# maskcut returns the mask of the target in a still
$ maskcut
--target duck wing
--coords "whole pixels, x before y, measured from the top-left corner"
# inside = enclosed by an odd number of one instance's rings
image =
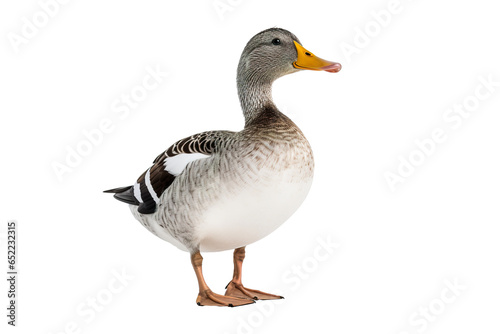
[[[113,193],[116,199],[129,204],[138,206],[138,211],[143,214],[150,214],[156,211],[160,196],[174,181],[177,176],[181,174],[189,163],[198,159],[207,158],[216,153],[222,142],[235,132],[227,131],[207,131],[179,140],[155,158],[152,166],[148,169],[140,176],[135,184],[131,186],[106,190],[105,193]]]

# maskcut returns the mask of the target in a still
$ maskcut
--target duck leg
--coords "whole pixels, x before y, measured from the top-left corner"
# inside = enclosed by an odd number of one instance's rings
[[[245,257],[245,247],[241,247],[234,250],[234,269],[233,278],[230,283],[226,287],[226,291],[225,296],[258,300],[283,299],[284,297],[263,292],[262,291],[245,288],[242,283],[242,264]]]
[[[203,258],[198,250],[197,252],[191,254],[191,261],[198,281],[199,287],[199,293],[196,301],[199,306],[227,306],[231,307],[249,304],[255,303],[251,300],[228,296],[223,296],[212,292],[206,283],[203,276],[202,271],[202,266]]]

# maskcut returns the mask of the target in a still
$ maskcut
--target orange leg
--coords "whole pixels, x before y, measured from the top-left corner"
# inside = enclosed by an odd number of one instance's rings
[[[243,261],[245,257],[245,247],[241,247],[234,250],[234,267],[233,278],[230,283],[226,287],[226,291],[225,296],[229,296],[239,298],[244,298],[256,300],[263,300],[280,299],[284,298],[284,297],[263,292],[262,291],[245,288],[242,283],[242,267]]]
[[[199,287],[199,293],[196,301],[198,305],[203,306],[227,306],[231,307],[243,305],[250,304],[254,303],[254,301],[228,296],[223,296],[212,292],[206,283],[203,276],[202,271],[202,266],[203,258],[199,251],[198,252],[191,254],[191,261],[198,281]]]

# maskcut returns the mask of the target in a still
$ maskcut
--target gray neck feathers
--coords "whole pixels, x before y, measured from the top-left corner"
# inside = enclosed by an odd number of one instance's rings
[[[272,99],[272,84],[275,79],[270,76],[263,71],[262,68],[255,66],[250,66],[245,59],[245,57],[242,57],[238,66],[237,85],[239,97],[245,120],[245,125],[247,125],[255,119],[266,107],[270,107],[276,109]]]

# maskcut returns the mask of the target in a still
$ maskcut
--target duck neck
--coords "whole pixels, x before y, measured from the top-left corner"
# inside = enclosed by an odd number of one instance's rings
[[[273,80],[267,79],[258,75],[258,73],[246,73],[238,70],[238,77],[237,82],[239,99],[243,112],[245,120],[245,127],[246,127],[253,123],[263,113],[272,110],[279,112],[272,100],[272,86]]]

